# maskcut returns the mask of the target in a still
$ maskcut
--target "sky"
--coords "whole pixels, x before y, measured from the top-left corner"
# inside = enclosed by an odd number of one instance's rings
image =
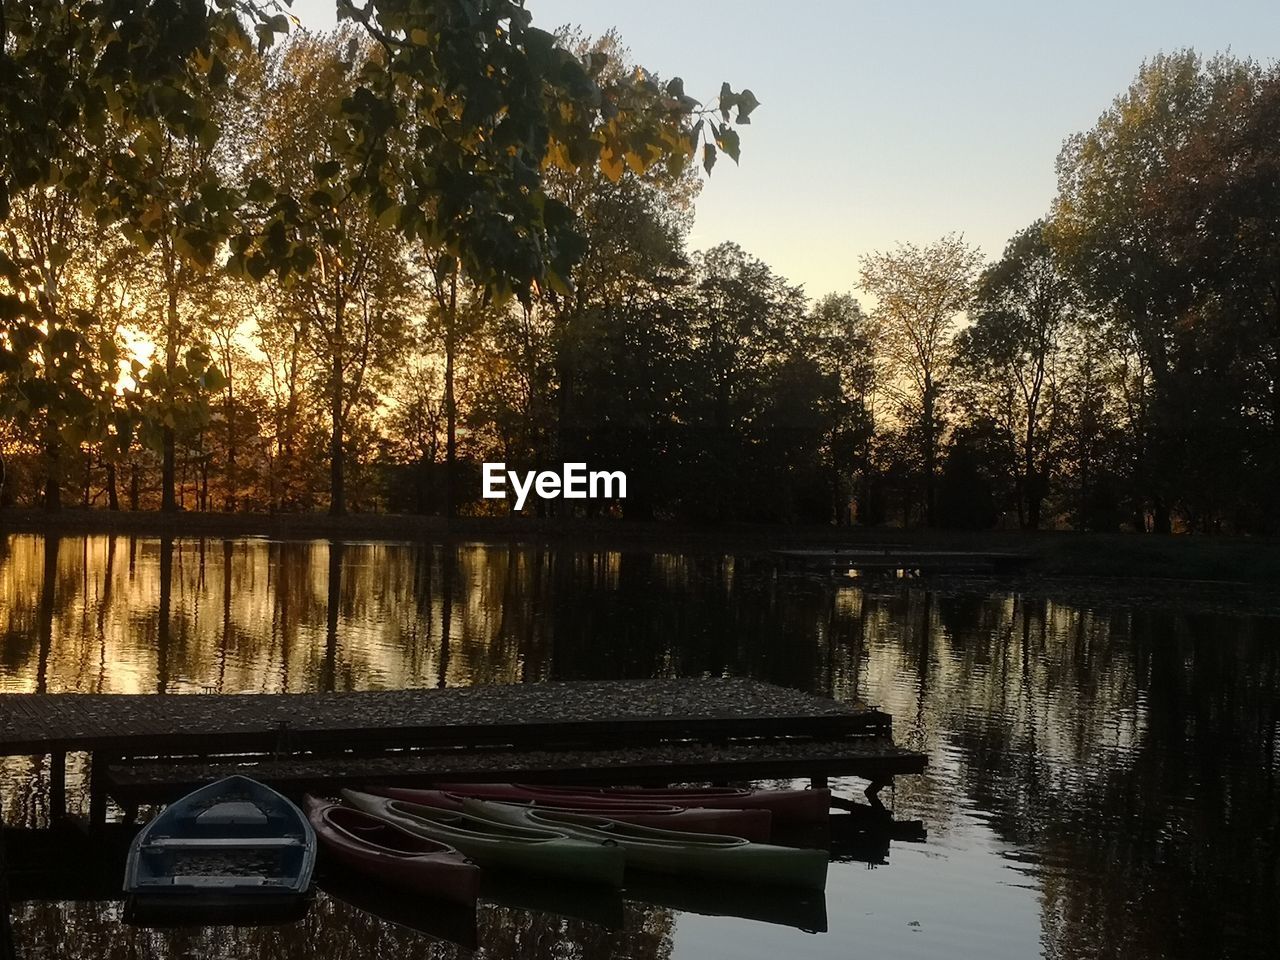
[[[741,166],[722,158],[698,203],[691,244],[696,250],[732,239],[812,296],[856,290],[859,257],[904,242],[927,243],[951,232],[961,233],[994,260],[1010,236],[1048,211],[1055,189],[1054,161],[1066,135],[1089,129],[1149,56],[1190,46],[1204,53],[1226,51],[1268,62],[1280,55],[1280,7],[1271,2],[1201,2],[1129,0],[1051,4],[1044,0],[894,1],[840,0],[526,0],[536,24],[548,30],[572,23],[594,36],[616,26],[635,61],[663,77],[682,76],[687,93],[711,103],[723,82],[751,89],[762,103],[743,132]],[[294,0],[293,10],[307,26],[332,26],[334,0]]]

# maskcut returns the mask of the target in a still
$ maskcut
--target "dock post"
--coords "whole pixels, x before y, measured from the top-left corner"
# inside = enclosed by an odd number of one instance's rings
[[[51,825],[56,822],[65,819],[67,813],[66,800],[66,752],[55,752],[50,755],[50,808],[49,813]]]
[[[16,960],[17,954],[11,919],[11,906],[9,896],[5,828],[2,814],[0,814],[0,960]],[[0,812],[4,807],[0,806]]]
[[[99,831],[105,826],[107,801],[106,786],[106,770],[110,759],[100,752],[91,755],[90,764],[90,786],[89,827],[91,832]]]
[[[873,807],[879,810],[885,810],[884,805],[879,796],[879,792],[886,786],[892,786],[893,782],[893,777],[880,777],[872,780],[866,788],[864,792]]]
[[[828,789],[829,785],[828,777],[824,775],[816,775],[811,778],[810,783],[810,787],[815,790],[824,789]]]

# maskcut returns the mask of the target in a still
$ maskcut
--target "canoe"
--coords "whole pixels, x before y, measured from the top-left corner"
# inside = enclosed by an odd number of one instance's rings
[[[309,895],[316,858],[317,838],[305,816],[291,801],[269,788],[244,776],[232,776],[197,790],[166,808],[137,834],[128,854],[124,889],[134,907],[174,906],[182,910],[203,909],[222,911],[243,907],[247,911],[296,903]]]
[[[692,808],[638,801],[570,797],[540,798],[534,796],[518,797],[519,789],[503,784],[474,784],[455,792],[441,790],[388,787],[371,787],[366,790],[374,794],[445,809],[462,810],[464,798],[485,799],[533,804],[538,807],[564,812],[605,815],[620,822],[683,832],[721,834],[762,842],[770,839],[772,816],[768,810],[747,810]]]
[[[475,788],[507,788],[508,796],[489,795],[491,799],[516,801],[543,800],[554,802],[573,802],[623,800],[713,809],[768,810],[772,816],[774,825],[784,822],[825,822],[829,814],[831,792],[826,789],[780,790],[717,788],[649,788],[627,787],[616,788],[568,787],[518,784],[478,784],[436,783],[437,789],[464,794]]]
[[[381,882],[406,889],[422,895],[474,906],[479,893],[480,868],[448,845],[413,832],[361,810],[308,796],[304,799],[307,816],[326,854],[350,869],[376,878]]]
[[[492,801],[466,799],[463,808],[470,814],[490,820],[530,828],[559,831],[577,839],[601,842],[611,840],[624,851],[627,866],[655,872],[816,889],[825,889],[828,860],[825,851],[786,848],[718,835],[685,833],[620,823],[604,816],[567,813]]]
[[[387,820],[408,831],[450,845],[484,868],[498,868],[550,875],[620,887],[625,867],[624,853],[614,844],[598,838],[581,839],[569,837],[565,832],[492,821],[466,811],[446,810],[345,789],[342,797],[351,806]]]

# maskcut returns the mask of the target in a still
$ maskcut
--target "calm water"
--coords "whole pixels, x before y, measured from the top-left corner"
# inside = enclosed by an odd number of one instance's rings
[[[479,916],[480,956],[498,958],[923,958],[1143,958],[1276,957],[1280,951],[1280,622],[1273,619],[986,592],[936,592],[904,581],[875,583],[775,576],[766,566],[731,557],[548,550],[531,547],[195,541],[15,536],[0,540],[0,691],[155,692],[344,690],[596,678],[734,674],[880,704],[894,714],[898,740],[929,753],[928,773],[899,781],[893,803],[897,818],[924,820],[927,843],[892,842],[887,853],[833,864],[827,892],[828,933],[628,902],[620,924],[603,925],[510,906],[484,905]],[[15,904],[14,934],[21,957],[451,958],[467,952],[323,896],[303,923],[279,928],[139,931],[120,923],[116,903],[44,901]],[[4,820],[12,825],[42,826],[48,796],[39,761],[16,757],[0,767]]]

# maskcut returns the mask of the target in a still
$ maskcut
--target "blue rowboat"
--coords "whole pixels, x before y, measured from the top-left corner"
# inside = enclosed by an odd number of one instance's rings
[[[312,827],[298,807],[277,792],[247,777],[233,776],[201,788],[171,805],[142,829],[132,843],[127,862],[124,889],[135,911],[166,910],[234,911],[240,909],[253,913],[293,907],[304,901],[310,894],[318,844]]]

